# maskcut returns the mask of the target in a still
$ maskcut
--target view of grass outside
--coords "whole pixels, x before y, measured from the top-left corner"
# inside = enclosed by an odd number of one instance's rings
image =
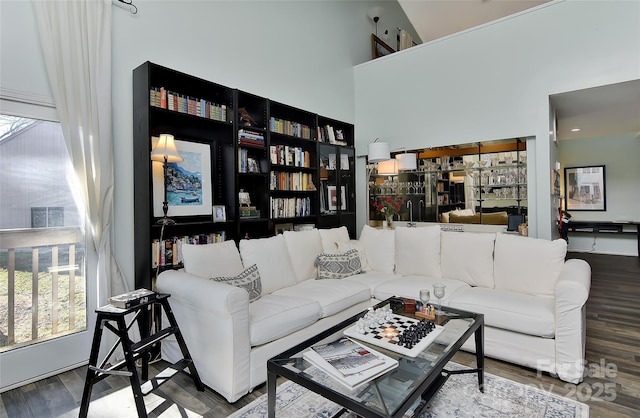
[[[75,286],[71,300],[69,294],[69,271],[62,271],[58,273],[57,284],[57,334],[65,334],[71,331],[81,331],[86,329],[86,294],[83,261],[83,250],[76,250],[76,261],[80,262],[75,269]],[[33,292],[32,253],[30,249],[24,249],[15,251],[16,265],[14,284],[14,309],[15,315],[14,328],[15,340],[12,345],[16,345],[30,342],[34,339],[32,334]],[[50,270],[51,262],[51,253],[50,249],[45,248],[38,251],[43,254],[38,259],[37,296],[37,308],[38,333],[37,340],[45,339],[53,336],[54,325],[53,274]],[[7,251],[1,251],[0,256],[0,347],[6,350],[9,343],[8,338],[9,314],[9,274],[7,262]],[[60,248],[59,264],[68,263],[68,246],[66,254],[64,248]],[[72,309],[75,314],[74,325],[71,330],[69,320]]]

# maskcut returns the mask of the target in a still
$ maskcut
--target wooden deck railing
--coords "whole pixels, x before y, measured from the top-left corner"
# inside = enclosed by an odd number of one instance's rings
[[[77,227],[61,227],[57,228],[39,228],[0,230],[0,263],[0,282],[6,279],[7,287],[6,298],[0,293],[0,330],[6,327],[5,341],[1,344],[0,352],[20,346],[77,331],[86,327],[86,321],[84,313],[81,323],[77,323],[76,289],[78,269],[83,268],[84,258],[76,261],[76,251],[84,247],[82,230]],[[21,299],[29,298],[24,289],[29,287],[22,283],[17,290],[16,272],[20,272],[30,267],[31,283],[30,308],[31,314],[31,339],[16,341],[16,331],[20,318],[16,317],[17,296]],[[59,276],[68,276],[68,295],[59,295]],[[50,305],[50,320],[39,313],[39,307]],[[41,289],[40,283],[43,278],[51,281],[51,291]],[[46,254],[47,261],[41,261],[41,255]],[[80,270],[80,278],[84,281],[84,272]],[[69,317],[63,324],[60,317]],[[47,331],[44,337],[42,330],[46,327]],[[6,314],[3,312],[4,304],[6,308]],[[6,315],[6,322],[1,320]]]

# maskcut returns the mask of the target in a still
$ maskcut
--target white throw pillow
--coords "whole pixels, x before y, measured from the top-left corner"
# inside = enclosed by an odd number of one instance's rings
[[[494,288],[494,264],[493,255],[496,233],[491,233],[455,232],[441,231],[441,265],[443,278],[461,280],[473,286],[479,286],[487,288]]]
[[[365,250],[367,262],[371,270],[380,272],[393,273],[395,260],[395,233],[393,229],[376,229],[364,224],[360,237],[359,242]]]
[[[212,280],[245,289],[249,295],[249,302],[253,302],[260,298],[262,291],[260,275],[257,266],[254,264],[235,277],[213,277]]]
[[[527,294],[537,295],[554,296],[556,282],[564,264],[567,247],[566,241],[562,239],[551,241],[547,240],[508,234],[498,233],[496,237],[494,260],[494,266],[495,288]]]
[[[371,269],[368,265],[365,250],[361,243],[357,240],[351,240],[348,242],[337,242],[338,249],[339,253],[346,253],[346,252],[354,249],[357,250],[360,260],[361,266],[363,271],[367,271]]]
[[[296,279],[283,234],[268,238],[244,240],[240,240],[240,253],[244,264],[248,266],[256,264],[260,273],[263,294],[271,293],[276,290],[297,284]]]
[[[244,269],[240,255],[234,241],[230,240],[219,243],[195,245],[196,244],[182,244],[182,252],[184,267],[186,272],[200,277],[207,278],[223,276],[234,276],[241,273]]]
[[[317,257],[323,250],[320,232],[316,229],[305,231],[285,231],[283,234],[290,258],[295,274],[297,282],[301,282],[310,279],[315,279],[317,275],[317,269],[314,264]]]
[[[344,226],[338,228],[318,229],[322,240],[323,252],[328,253],[337,253],[338,251],[337,242],[348,242],[350,239],[348,229]]]
[[[395,257],[396,273],[402,275],[421,275],[436,278],[442,278],[440,262],[440,236],[441,232],[439,224],[430,226],[412,228],[404,227],[397,227],[395,230]]]

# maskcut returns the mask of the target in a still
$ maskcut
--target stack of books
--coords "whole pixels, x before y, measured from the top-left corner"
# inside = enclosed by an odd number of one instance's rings
[[[108,300],[110,305],[114,307],[124,309],[136,306],[145,303],[150,302],[155,300],[156,293],[147,289],[141,288],[133,291],[118,295],[110,297]]]
[[[334,378],[349,389],[354,389],[382,375],[398,366],[398,361],[392,358],[363,345],[349,338],[343,337],[333,342],[316,346],[303,353],[303,357],[312,364]]]

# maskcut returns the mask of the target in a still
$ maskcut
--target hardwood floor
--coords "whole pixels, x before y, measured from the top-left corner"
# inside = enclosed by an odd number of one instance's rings
[[[487,358],[485,362],[487,372],[587,403],[590,407],[590,417],[640,417],[640,257],[632,257],[579,253],[572,253],[567,257],[585,259],[592,266],[592,281],[590,297],[587,303],[587,332],[586,355],[590,373],[580,385],[569,384],[547,375],[539,376],[536,371]],[[76,417],[83,389],[86,366],[0,394],[0,417]],[[246,405],[265,392],[264,384],[234,404],[229,404],[221,397],[209,389],[204,392],[196,392],[192,380],[182,373],[153,393],[161,396],[158,407],[149,413],[152,418],[173,405],[182,405],[185,409],[208,418],[224,417]],[[90,416],[97,415],[106,417],[115,416],[109,413],[110,405],[117,405],[122,397],[133,398],[128,387],[128,380],[120,376],[112,376],[96,384],[93,389]],[[473,364],[474,356],[468,353],[458,353],[453,360],[463,364]],[[151,365],[151,374],[165,367],[164,361]],[[93,408],[100,398],[109,401],[100,403],[100,412]]]

